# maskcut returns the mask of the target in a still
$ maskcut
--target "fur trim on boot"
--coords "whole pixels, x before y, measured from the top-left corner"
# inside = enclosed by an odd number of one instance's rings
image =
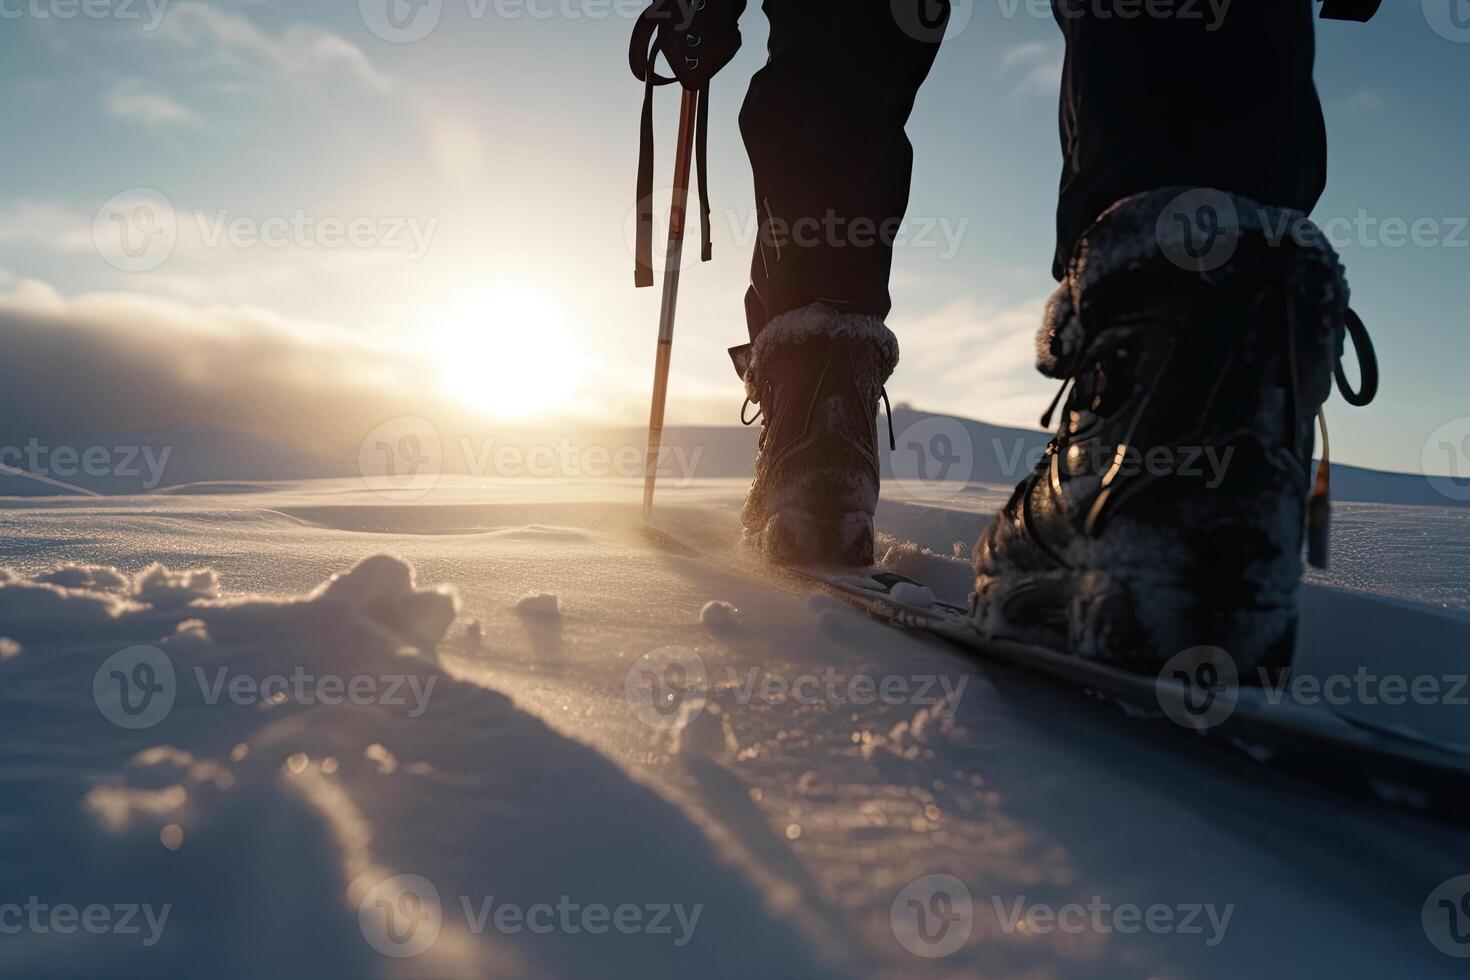
[[[745,379],[748,398],[760,406],[763,426],[752,487],[742,514],[745,543],[771,561],[790,564],[867,565],[873,561],[873,519],[878,497],[877,405],[884,385],[898,361],[896,336],[875,316],[842,312],[822,304],[813,304],[776,317],[761,331],[750,353]]]

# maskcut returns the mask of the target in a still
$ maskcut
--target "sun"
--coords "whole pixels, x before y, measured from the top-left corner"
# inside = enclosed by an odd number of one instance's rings
[[[567,408],[585,373],[585,362],[572,342],[561,310],[553,299],[533,289],[517,286],[500,286],[469,295],[456,303],[431,327],[433,350],[447,391],[459,401],[476,410],[492,415],[523,417],[549,414]]]

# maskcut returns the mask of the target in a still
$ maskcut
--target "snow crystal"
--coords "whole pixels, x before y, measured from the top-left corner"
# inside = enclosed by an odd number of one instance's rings
[[[559,617],[561,613],[558,596],[550,593],[527,594],[515,603],[515,609],[518,614],[527,617],[542,619],[554,619]]]
[[[0,637],[0,661],[11,659],[19,655],[22,649],[20,644],[13,640],[6,637]]]
[[[365,748],[363,753],[364,757],[376,765],[379,773],[383,775],[390,775],[398,769],[398,761],[394,754],[380,743],[372,743]]]
[[[128,592],[132,584],[131,580],[115,568],[108,566],[73,564],[50,569],[35,576],[34,581],[56,585],[63,588],[110,592]]]
[[[174,633],[164,639],[161,645],[171,652],[177,652],[195,656],[202,655],[214,649],[215,645],[208,632],[207,624],[201,619],[188,619],[177,624]]]
[[[346,572],[333,576],[318,592],[322,597],[346,601],[353,604],[362,604],[413,590],[413,569],[407,562],[391,556],[380,554],[365,559]]]
[[[700,610],[700,621],[707,627],[714,630],[731,628],[738,623],[738,609],[731,603],[719,600],[710,600]]]
[[[932,590],[928,587],[906,582],[899,582],[891,588],[890,594],[893,599],[914,606],[926,608],[933,606],[937,600]]]
[[[728,721],[717,704],[705,702],[701,699],[686,700],[681,707],[673,732],[677,754],[684,760],[729,757],[737,751],[738,746],[728,726]]]
[[[156,564],[119,587],[107,570],[89,566],[66,566],[30,575],[0,569],[0,618],[13,642],[27,644],[92,642],[120,647],[135,639],[147,639],[176,653],[197,654],[253,643],[261,637],[276,637],[284,629],[312,647],[317,644],[358,660],[377,652],[395,653],[405,645],[430,650],[445,634],[455,615],[455,599],[449,592],[414,589],[411,566],[399,559],[381,555],[370,557],[307,596],[285,600],[245,596],[219,598],[219,578],[212,568],[176,573]],[[289,668],[301,659],[279,641],[256,649],[256,656],[277,663],[257,665]],[[62,586],[55,582],[98,582],[98,588]]]
[[[133,581],[133,595],[139,600],[159,608],[186,604],[201,598],[214,598],[219,594],[220,588],[217,574],[211,569],[201,569],[173,572],[163,565],[155,563],[139,574]]]

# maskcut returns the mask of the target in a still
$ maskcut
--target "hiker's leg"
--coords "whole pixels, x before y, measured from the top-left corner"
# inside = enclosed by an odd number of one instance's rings
[[[892,256],[891,241],[908,201],[913,152],[904,130],[916,93],[934,60],[944,23],[934,23],[935,11],[947,14],[947,5],[923,0],[765,0],[764,9],[770,21],[769,63],[754,76],[739,121],[753,167],[760,235],[755,251],[747,309],[752,340],[773,317],[820,300],[842,310],[884,317],[890,309],[888,282]]]
[[[1038,340],[1038,369],[1063,384],[1052,447],[976,543],[973,611],[983,630],[1022,637],[1152,674],[1171,663],[1192,675],[1204,662],[1247,685],[1279,676],[1294,652],[1304,533],[1312,514],[1313,553],[1320,561],[1325,543],[1325,499],[1312,508],[1314,428],[1344,337],[1348,291],[1338,257],[1306,216],[1323,188],[1325,155],[1320,107],[1312,85],[1311,0],[1260,0],[1254,3],[1141,4],[1109,0],[1054,0],[1054,10],[1068,40],[1061,125],[1067,158],[1059,212],[1058,289],[1048,305]],[[1216,460],[1208,477],[1198,460]]]
[[[1312,0],[1167,5],[1171,17],[1148,17],[1149,5],[1124,4],[1116,0],[1053,0],[1054,13],[1067,41],[1060,120],[1065,161],[1058,213],[1057,278],[1080,235],[1113,203],[1132,194],[1174,185],[1220,189],[1264,203],[1310,212],[1325,184],[1326,150],[1321,107],[1313,84],[1314,36]],[[1112,8],[1115,2],[1133,15],[1121,17]]]

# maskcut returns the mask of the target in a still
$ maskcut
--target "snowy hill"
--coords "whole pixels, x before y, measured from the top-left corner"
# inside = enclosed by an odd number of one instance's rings
[[[491,427],[458,419],[442,424],[411,416],[385,422],[386,435],[311,420],[298,431],[186,428],[173,431],[39,438],[0,421],[0,447],[16,448],[0,462],[45,478],[0,470],[0,496],[42,496],[86,491],[105,494],[151,493],[203,483],[209,492],[223,492],[222,484],[250,484],[361,476],[364,464],[379,465],[371,443],[411,435],[420,446],[436,445],[434,460],[438,475],[494,478],[628,478],[641,474],[646,432],[642,427],[589,427],[584,424]],[[900,404],[892,413],[897,452],[888,449],[886,421],[879,417],[883,476],[925,496],[925,485],[937,479],[980,487],[1012,486],[1028,472],[1050,437],[1038,430],[998,426],[966,418],[931,414]],[[750,476],[759,425],[748,427],[673,426],[665,430],[665,483]],[[1448,497],[1421,475],[1377,471],[1338,463],[1332,468],[1335,500],[1429,507],[1470,506],[1470,493]],[[89,450],[105,463],[98,468],[85,464]],[[59,466],[58,449],[69,454]]]
[[[1455,827],[1288,779],[1235,752],[1212,752],[1185,729],[1130,717],[1072,690],[989,665],[732,566],[728,553],[743,485],[739,478],[662,491],[657,516],[710,554],[658,548],[641,528],[638,481],[452,480],[413,502],[388,502],[353,479],[261,488],[251,494],[13,500],[0,508],[0,816],[0,902],[95,908],[130,917],[136,931],[0,934],[0,977],[448,977],[811,978],[1458,977],[1463,971],[1435,945],[1453,941],[1423,910],[1464,872],[1470,836]],[[1313,592],[1309,656],[1330,663],[1456,666],[1467,645],[1469,514],[1349,504],[1332,580]],[[999,492],[962,493],[942,507],[907,499],[884,501],[879,520],[901,561],[972,531]],[[1437,597],[1451,612],[1396,603],[1392,617],[1347,587]],[[1461,708],[1444,707],[1433,724],[1462,727]],[[1433,628],[1411,638],[1416,615]]]

